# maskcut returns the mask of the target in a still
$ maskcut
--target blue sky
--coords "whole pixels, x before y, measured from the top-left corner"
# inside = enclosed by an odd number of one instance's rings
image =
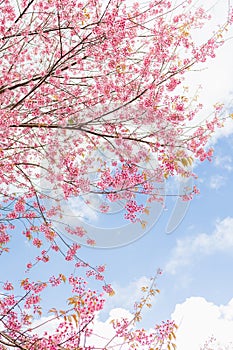
[[[158,281],[158,287],[162,292],[154,299],[152,309],[145,312],[142,325],[147,328],[151,328],[154,324],[173,317],[180,326],[178,333],[178,350],[184,350],[189,345],[190,350],[200,349],[196,346],[198,341],[202,344],[204,340],[213,334],[218,335],[216,327],[219,331],[219,338],[224,344],[233,341],[232,332],[226,327],[232,327],[233,321],[233,293],[233,220],[232,200],[233,188],[232,176],[233,168],[233,133],[227,136],[220,137],[214,146],[215,150],[212,162],[206,162],[195,166],[195,170],[199,177],[197,181],[201,193],[193,199],[186,214],[178,228],[170,234],[166,234],[166,227],[173,208],[175,204],[175,199],[167,199],[166,208],[152,229],[135,242],[120,248],[110,249],[100,249],[83,247],[80,251],[80,256],[93,265],[106,264],[106,280],[112,283],[116,292],[115,296],[107,300],[105,309],[99,316],[98,330],[104,331],[108,324],[109,313],[120,316],[131,311],[135,300],[140,298],[140,287],[149,283],[149,278],[153,276],[158,267],[165,271]],[[4,268],[0,275],[19,280],[26,263],[35,252],[31,248],[27,242],[19,236],[14,236],[13,246],[18,248],[4,258]],[[32,271],[32,276],[42,280],[52,272],[56,273],[72,271],[69,264],[64,262],[61,258],[55,256],[51,264],[35,267]],[[56,291],[51,290],[46,296],[43,302],[46,308],[54,306],[61,307],[67,295],[64,286]],[[186,335],[195,328],[196,333],[192,345],[186,342]],[[206,319],[204,326],[200,321]],[[100,284],[95,286],[100,289]]]
[[[232,334],[233,320],[233,289],[233,211],[232,206],[233,184],[233,120],[230,120],[224,128],[220,130],[210,144],[215,150],[212,162],[207,162],[195,164],[194,172],[198,175],[197,185],[201,192],[192,201],[178,228],[170,234],[166,234],[166,227],[175,205],[175,199],[166,199],[166,209],[159,215],[151,210],[150,214],[158,219],[153,228],[136,241],[123,247],[107,249],[100,249],[84,247],[80,250],[80,257],[87,261],[92,265],[106,264],[106,280],[115,287],[116,295],[107,301],[105,311],[99,316],[99,326],[106,324],[111,310],[118,308],[116,313],[132,311],[133,302],[140,296],[138,292],[141,286],[149,282],[149,278],[155,275],[157,268],[161,268],[165,272],[158,280],[158,288],[162,291],[154,300],[152,309],[144,313],[143,326],[149,328],[158,322],[174,317],[180,327],[178,334],[178,350],[197,350],[204,339],[214,333],[219,340],[221,344],[233,342]],[[224,47],[220,49],[218,57],[214,63],[207,63],[208,70],[191,73],[187,80],[193,87],[202,84],[203,89],[199,96],[205,106],[203,114],[208,113],[215,102],[226,102],[226,113],[232,113],[233,71],[233,43],[230,39]],[[12,245],[18,249],[5,256],[0,274],[0,280],[7,278],[20,279],[24,277],[16,271],[21,272],[34,252],[25,240],[20,236],[14,236]],[[48,270],[46,265],[33,268],[33,275],[41,279],[46,278],[52,272],[66,272],[70,270],[69,264],[55,256]],[[106,222],[111,227],[123,225],[118,216],[111,215],[107,217]],[[60,289],[56,296],[56,304],[64,302],[64,290]],[[55,296],[52,291],[43,302],[50,308]],[[213,14],[221,16],[221,1],[213,9]],[[165,185],[167,191],[174,190],[177,183]],[[93,215],[93,225],[96,226],[96,216]],[[128,230],[137,230],[131,224]],[[190,343],[186,340],[189,334]]]
[[[197,182],[201,192],[192,202],[180,226],[170,235],[166,235],[166,227],[174,201],[167,201],[167,210],[163,212],[157,223],[145,236],[134,243],[122,248],[107,250],[86,249],[85,256],[97,263],[104,261],[107,265],[107,272],[106,277],[111,280],[116,289],[117,293],[107,304],[106,312],[115,307],[122,307],[130,311],[129,299],[133,304],[133,297],[138,296],[135,291],[136,287],[149,282],[145,279],[152,276],[158,267],[163,269],[164,273],[158,281],[158,286],[161,290],[161,294],[156,298],[153,308],[144,314],[144,326],[151,327],[156,322],[170,318],[177,304],[185,305],[189,301],[191,310],[196,311],[200,303],[199,316],[201,321],[204,316],[201,302],[206,303],[207,314],[212,305],[207,303],[212,303],[217,306],[228,304],[233,297],[233,215],[232,204],[233,185],[232,181],[233,161],[233,135],[220,138],[215,145],[215,152],[212,162],[207,162],[196,166],[195,170],[199,177]],[[233,310],[229,306],[231,320],[233,320]],[[209,331],[211,337],[211,332],[217,334],[214,327]],[[107,312],[103,316],[103,321],[108,316]],[[230,340],[226,336],[226,344]],[[223,321],[222,316],[219,316],[219,320]],[[183,347],[187,344],[182,340]],[[195,342],[193,349],[197,349]],[[190,320],[192,315],[190,310]]]

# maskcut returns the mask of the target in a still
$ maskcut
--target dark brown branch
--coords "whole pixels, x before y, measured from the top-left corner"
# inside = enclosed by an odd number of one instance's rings
[[[30,32],[26,35],[28,36],[39,35],[42,33],[47,33],[56,31],[67,30],[71,30],[75,28],[73,27],[61,27],[59,28],[53,28],[45,29],[39,32],[40,31],[36,31]],[[2,38],[0,39],[3,40],[4,40],[12,38],[21,36],[25,36],[25,34],[23,33],[17,33],[15,34],[9,35]]]
[[[35,0],[31,0],[20,15],[15,21],[16,24],[22,17],[26,12],[31,5]]]

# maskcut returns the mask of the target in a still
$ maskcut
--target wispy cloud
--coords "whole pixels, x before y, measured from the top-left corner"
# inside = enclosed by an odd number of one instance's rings
[[[140,278],[134,281],[129,282],[128,284],[123,286],[118,283],[114,282],[113,281],[112,286],[116,294],[112,297],[107,299],[105,305],[104,310],[104,314],[106,314],[110,310],[114,308],[122,307],[127,309],[132,310],[135,302],[140,300],[143,294],[141,290],[142,287],[146,286],[150,286],[150,278],[149,278],[145,276],[141,276]],[[156,298],[151,301],[156,302]]]
[[[233,161],[231,156],[230,155],[226,155],[221,154],[217,155],[216,155],[214,159],[214,165],[218,168],[226,170],[230,172],[233,170]],[[233,127],[233,123],[232,121],[232,125]]]
[[[218,189],[224,186],[226,182],[226,177],[225,177],[221,175],[216,174],[216,175],[211,176],[209,184],[210,188],[218,190],[216,189]]]
[[[190,236],[183,239],[178,239],[175,247],[167,264],[166,263],[165,271],[172,274],[176,273],[178,268],[189,265],[191,261],[195,256],[211,254],[222,251],[228,251],[233,248],[233,217],[227,217],[221,221],[217,221],[215,229],[212,234],[200,233],[195,236]]]

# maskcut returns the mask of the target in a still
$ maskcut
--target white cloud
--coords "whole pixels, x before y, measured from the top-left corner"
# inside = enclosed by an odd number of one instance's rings
[[[37,320],[34,320],[31,327],[30,327],[33,331],[34,334],[38,334],[40,336],[44,336],[44,334],[46,331],[48,335],[51,335],[55,333],[57,328],[59,325],[60,321],[53,316],[45,317],[44,316]]]
[[[170,318],[179,326],[176,332],[176,340],[177,350],[200,350],[207,339],[214,335],[215,340],[213,342],[215,350],[231,349],[233,342],[233,298],[225,305],[216,305],[202,297],[191,297],[186,299],[183,303],[176,305]],[[111,321],[123,318],[130,320],[134,317],[127,309],[121,308],[113,308],[108,314],[106,321],[101,321],[98,313],[92,326],[93,332],[90,337],[86,338],[86,346],[94,346],[101,349],[105,347],[114,336],[110,345],[117,349],[125,350],[129,348],[126,344],[122,346],[122,339],[114,337],[115,334]],[[59,322],[55,320],[48,322],[51,318],[47,318],[43,317],[40,321],[34,321],[33,326],[39,325],[41,321],[45,322],[44,326],[35,329],[36,333],[42,335],[45,329],[49,335],[54,333]],[[148,332],[153,331],[150,328]],[[213,348],[208,348],[209,350]]]
[[[216,51],[216,57],[208,60],[204,63],[194,67],[194,71],[191,70],[186,76],[186,82],[189,87],[189,93],[190,97],[197,95],[199,102],[203,104],[203,108],[200,112],[198,116],[192,123],[194,125],[209,118],[213,110],[213,106],[217,103],[224,103],[224,112],[222,116],[223,117],[230,113],[229,111],[232,105],[233,93],[232,85],[233,67],[232,63],[233,57],[233,42],[232,38],[233,32],[233,28],[229,27],[227,32],[223,33],[226,40],[223,46],[219,47]],[[205,27],[201,30],[196,30],[194,33],[194,38],[196,42],[201,43],[209,39],[216,30],[218,25],[222,24],[227,20],[229,2],[215,1],[211,0],[209,1],[197,1],[196,6],[202,6],[206,9],[208,9],[212,17],[211,21],[206,23]],[[225,122],[225,126],[216,130],[211,142],[213,145],[219,138],[227,136],[233,133],[233,122],[230,118]],[[202,89],[198,89],[200,85]]]
[[[218,140],[219,139],[223,137],[227,137],[233,134],[233,120],[229,118],[224,123],[224,127],[216,129],[216,130],[212,138],[211,139],[211,144],[215,144]],[[226,96],[225,100],[222,100],[227,104],[226,106],[226,108],[230,107],[228,105],[232,105],[232,96],[228,93]],[[228,103],[226,102],[228,99]],[[231,75],[233,73],[232,71]]]
[[[129,320],[133,319],[134,315],[127,310],[122,308],[115,308],[109,311],[107,320],[103,322],[99,318],[99,314],[97,314],[91,326],[90,327],[93,331],[91,336],[86,338],[81,338],[80,344],[85,343],[85,348],[89,346],[94,346],[95,348],[104,349],[107,343],[111,341],[112,346],[116,347],[116,349],[126,350],[128,349],[127,344],[121,348],[122,338],[114,337],[115,331],[111,323],[112,320],[120,320],[123,318]],[[40,336],[44,336],[44,332],[46,332],[46,338],[50,335],[54,335],[61,321],[52,317],[43,317],[39,320],[34,321],[31,328],[33,328],[33,333],[34,333]],[[110,339],[114,338],[112,341]]]
[[[196,256],[211,254],[222,251],[232,250],[233,246],[233,217],[226,217],[224,220],[216,222],[216,228],[212,234],[201,233],[195,236],[190,236],[183,239],[178,239],[175,247],[172,253],[171,257],[166,266],[165,271],[174,275],[179,267],[188,265]]]
[[[78,197],[72,197],[67,200],[69,201],[64,201],[62,204],[62,215],[68,218],[70,223],[71,222],[77,220],[82,219],[87,221],[96,222],[98,221],[98,213],[93,202],[91,206],[86,204],[82,198]]]
[[[191,297],[181,304],[177,304],[173,313],[171,316],[179,327],[176,334],[177,338],[177,350],[197,350],[204,345],[205,341],[213,335],[216,340],[214,343],[214,350],[227,349],[223,346],[233,343],[233,299],[230,300],[228,304],[219,306],[207,301],[201,297]]]
[[[93,333],[90,338],[87,338],[86,342],[86,346],[93,346],[96,348],[104,349],[108,342],[114,337],[114,338],[115,339],[111,342],[111,346],[114,346],[114,348],[124,350],[128,349],[127,345],[122,347],[121,346],[122,342],[122,338],[115,337],[114,336],[115,332],[113,327],[111,323],[112,320],[119,320],[122,318],[128,319],[130,321],[133,317],[133,316],[128,310],[121,308],[115,308],[115,309],[110,310],[108,319],[104,322],[100,321],[98,317],[96,319],[93,326]]]

